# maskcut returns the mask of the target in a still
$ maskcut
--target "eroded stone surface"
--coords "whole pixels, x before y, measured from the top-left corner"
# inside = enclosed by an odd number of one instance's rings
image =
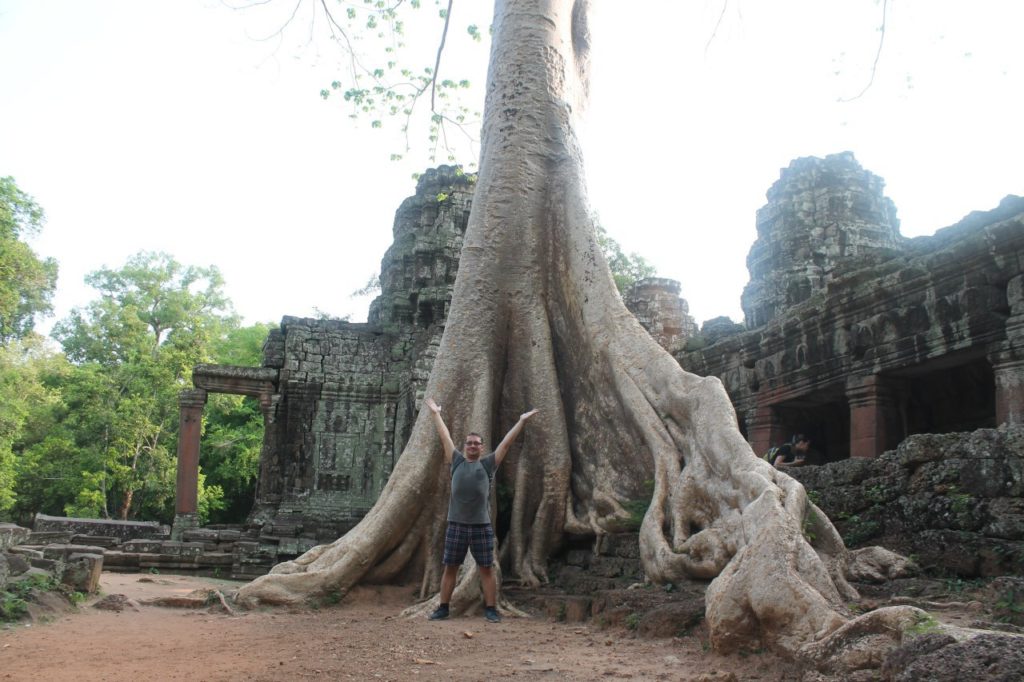
[[[922,434],[909,437],[895,449],[873,460],[851,460],[793,469],[789,473],[804,484],[810,495],[835,524],[849,546],[880,543],[905,555],[914,555],[922,568],[965,577],[986,577],[1024,572],[1024,508],[1022,504],[1020,472],[1024,461],[1024,427],[1014,426],[956,434]],[[886,576],[871,577],[870,562],[861,565],[865,572],[854,579],[879,580]]]

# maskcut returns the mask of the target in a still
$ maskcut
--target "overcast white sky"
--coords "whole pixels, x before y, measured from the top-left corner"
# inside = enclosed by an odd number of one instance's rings
[[[119,266],[137,250],[166,250],[183,263],[220,266],[237,309],[250,323],[324,312],[364,320],[369,299],[349,297],[374,273],[390,241],[394,211],[416,186],[410,175],[429,165],[422,156],[394,164],[388,157],[400,144],[364,122],[356,126],[336,99],[325,103],[317,94],[337,73],[338,56],[326,41],[305,44],[296,32],[283,41],[255,42],[264,21],[211,0],[0,0],[0,175],[10,175],[47,210],[48,223],[33,247],[60,262],[56,318],[94,296],[81,280],[100,266]],[[885,41],[873,86],[860,98],[843,104],[866,86],[877,46],[883,5],[875,0],[659,1],[624,3],[596,0],[594,92],[584,139],[592,201],[612,237],[655,264],[660,275],[679,280],[697,322],[722,314],[741,321],[740,294],[748,278],[744,259],[755,237],[754,218],[767,190],[793,158],[852,150],[862,165],[885,179],[906,236],[929,234],[975,210],[991,209],[1008,193],[1024,194],[1024,39],[1024,4],[1013,0],[890,0]],[[483,83],[487,48],[455,45],[440,73]],[[467,23],[489,24],[483,0],[458,0],[453,15],[453,36],[461,36]],[[430,0],[424,0],[420,23],[428,44],[442,27]]]

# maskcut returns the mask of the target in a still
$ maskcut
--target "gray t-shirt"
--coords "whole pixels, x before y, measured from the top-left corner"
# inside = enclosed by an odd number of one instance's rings
[[[451,496],[447,521],[468,524],[490,524],[489,505],[490,482],[496,469],[496,460],[493,452],[473,462],[468,461],[460,451],[454,449],[451,466]]]

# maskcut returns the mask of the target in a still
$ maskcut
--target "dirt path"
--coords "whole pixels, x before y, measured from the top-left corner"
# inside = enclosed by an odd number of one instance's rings
[[[178,680],[421,680],[547,679],[570,680],[621,679],[648,680],[789,680],[787,665],[769,653],[724,657],[708,652],[700,636],[643,641],[624,631],[551,622],[541,618],[506,618],[500,625],[486,624],[481,617],[459,618],[437,623],[400,617],[401,610],[411,602],[408,588],[359,588],[337,606],[315,610],[264,610],[234,615],[144,605],[118,613],[86,607],[51,622],[0,630],[0,680],[74,680],[78,682],[143,679]],[[135,600],[171,595],[184,595],[201,586],[232,590],[238,584],[190,577],[103,574],[102,594],[123,594]]]

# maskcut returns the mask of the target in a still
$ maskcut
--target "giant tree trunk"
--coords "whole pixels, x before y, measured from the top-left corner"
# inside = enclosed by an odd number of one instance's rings
[[[600,534],[622,523],[625,502],[640,498],[653,480],[654,494],[639,533],[646,576],[657,582],[715,578],[708,589],[707,616],[715,645],[724,650],[756,640],[790,653],[844,625],[843,601],[856,595],[842,577],[847,552],[829,521],[807,499],[802,486],[755,456],[739,432],[735,413],[719,380],[686,374],[624,308],[598,245],[587,199],[574,120],[585,103],[589,43],[586,0],[497,0],[487,89],[480,170],[450,313],[426,393],[438,401],[456,439],[475,429],[493,444],[524,410],[539,408],[499,475],[514,488],[511,527],[502,549],[502,563],[512,575],[531,585],[546,579],[546,561],[567,533]],[[407,445],[376,505],[356,528],[331,545],[319,547],[239,590],[241,602],[286,603],[346,590],[355,583],[421,577],[424,595],[436,591],[449,480],[428,410],[422,411]],[[474,601],[473,570],[458,588],[453,606]]]

